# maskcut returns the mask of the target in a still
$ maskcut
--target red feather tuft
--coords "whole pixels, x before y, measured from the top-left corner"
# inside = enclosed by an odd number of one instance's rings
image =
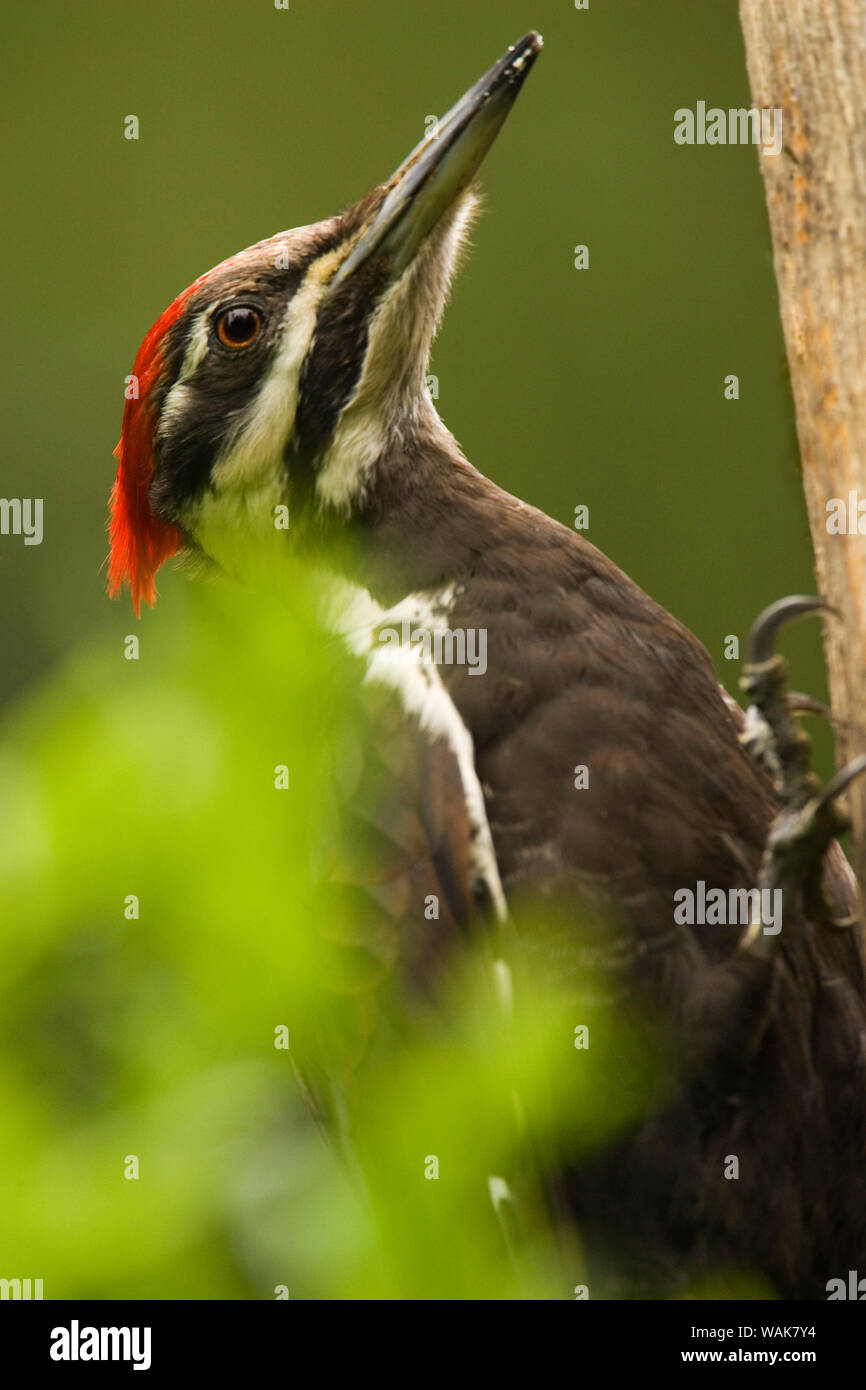
[[[190,296],[208,276],[202,276],[177,297],[148,332],[136,356],[133,371],[138,383],[138,397],[127,399],[124,410],[121,438],[114,452],[119,464],[110,500],[110,550],[108,592],[115,598],[125,582],[129,583],[134,610],[139,617],[142,599],[152,606],[156,598],[155,575],[163,563],[178,550],[182,542],[181,532],[176,526],[161,522],[154,516],[149,503],[148,492],[154,465],[153,447],[156,422],[153,407],[153,390],[162,369],[165,335],[181,314]]]

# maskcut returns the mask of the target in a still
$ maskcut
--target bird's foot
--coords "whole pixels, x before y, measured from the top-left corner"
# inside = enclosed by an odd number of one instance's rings
[[[771,776],[785,809],[801,809],[818,794],[819,784],[811,770],[811,741],[799,725],[795,714],[800,711],[823,712],[824,707],[805,696],[789,693],[787,688],[788,664],[775,650],[774,642],[782,627],[800,617],[828,610],[830,605],[818,597],[790,596],[770,605],[758,616],[749,633],[746,659],[740,684],[749,699],[742,743]]]
[[[786,622],[830,608],[821,598],[794,596],[776,602],[760,614],[749,635],[746,661],[741,683],[750,700],[742,743],[772,776],[782,807],[770,830],[760,874],[760,887],[763,892],[780,893],[783,911],[794,895],[800,896],[808,918],[828,924],[835,920],[822,889],[823,858],[834,839],[848,828],[849,821],[836,802],[854,779],[866,769],[866,755],[854,759],[838,772],[823,790],[811,769],[811,741],[798,725],[796,714],[803,711],[829,713],[820,703],[787,690],[787,662],[773,650],[775,638]],[[772,950],[779,931],[768,932],[766,924],[754,921],[741,945]]]

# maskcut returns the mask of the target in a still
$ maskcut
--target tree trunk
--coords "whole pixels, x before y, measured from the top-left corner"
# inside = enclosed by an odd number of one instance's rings
[[[778,156],[758,146],[768,205],[783,328],[790,371],[819,592],[838,610],[839,618],[828,617],[824,627],[839,763],[866,751],[866,332],[866,0],[741,0],[740,10],[753,103],[758,109],[782,109],[782,150]],[[860,777],[848,794],[853,820],[853,859],[861,885],[866,889],[866,777]],[[853,534],[834,533],[840,522]]]

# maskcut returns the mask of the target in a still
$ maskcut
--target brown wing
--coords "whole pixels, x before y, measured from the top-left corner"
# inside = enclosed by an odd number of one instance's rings
[[[407,1010],[436,1007],[434,984],[440,983],[472,919],[483,919],[490,894],[480,889],[472,871],[472,828],[458,759],[447,737],[426,731],[393,690],[368,683],[357,692],[354,723],[349,739],[340,743],[334,782],[333,812],[322,870],[334,892],[334,913],[328,925],[327,978],[322,980],[321,1017],[326,1021],[320,1026],[314,1006],[292,1052],[308,1104],[330,1132],[347,1145],[352,1092],[364,1059],[383,1038],[392,1046]]]

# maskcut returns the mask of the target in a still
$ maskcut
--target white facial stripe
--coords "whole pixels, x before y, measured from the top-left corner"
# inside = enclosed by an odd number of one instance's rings
[[[242,427],[213,469],[212,482],[218,493],[248,485],[281,460],[294,426],[301,368],[314,340],[318,308],[330,278],[346,253],[346,247],[340,247],[315,261],[299,289],[291,299],[281,328],[278,349],[265,380],[247,409]]]
[[[188,404],[188,388],[186,384],[204,359],[209,349],[209,317],[214,305],[210,304],[197,315],[193,325],[179,374],[174,384],[166,396],[160,418],[160,433],[170,432],[176,418],[185,412]]]
[[[316,482],[316,494],[321,502],[339,513],[348,514],[352,503],[360,496],[377,460],[384,451],[387,435],[383,420],[376,409],[356,410],[347,407],[343,412]]]
[[[215,304],[209,304],[196,318],[193,325],[179,375],[176,384],[184,383],[195,371],[208,352],[209,344],[210,316]]]
[[[320,503],[345,514],[362,495],[376,462],[381,455],[395,426],[420,409],[436,414],[423,380],[433,335],[446,300],[448,288],[479,201],[471,190],[454,207],[447,225],[432,236],[394,286],[386,292],[372,318],[363,370],[355,391],[343,411],[315,485]]]

